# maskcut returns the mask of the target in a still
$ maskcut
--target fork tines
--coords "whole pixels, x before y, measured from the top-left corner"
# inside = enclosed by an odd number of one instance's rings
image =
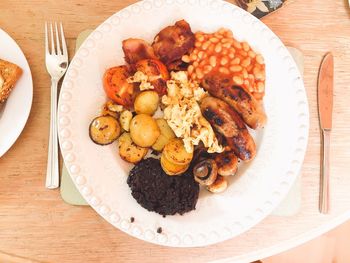
[[[61,21],[59,24],[59,30],[56,21],[54,24],[54,29],[53,28],[53,24],[49,22],[45,22],[45,52],[48,54],[62,56],[67,56],[67,48],[64,35],[63,27]],[[49,50],[49,41],[51,44],[51,50]],[[54,32],[55,30],[55,36],[56,42],[54,39]],[[48,28],[49,26],[49,30],[48,32]]]

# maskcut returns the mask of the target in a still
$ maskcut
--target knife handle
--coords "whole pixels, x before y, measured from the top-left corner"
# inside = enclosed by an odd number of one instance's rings
[[[320,184],[320,190],[319,211],[323,214],[328,214],[329,210],[329,189],[330,167],[329,157],[330,153],[330,130],[322,129],[322,156],[321,163]]]

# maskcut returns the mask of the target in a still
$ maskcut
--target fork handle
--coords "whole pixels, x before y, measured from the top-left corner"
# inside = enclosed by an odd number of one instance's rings
[[[323,214],[327,214],[329,211],[329,189],[330,167],[330,163],[329,159],[330,151],[330,130],[327,130],[323,129],[322,132],[322,152],[320,182],[320,190],[319,211]]]
[[[58,91],[57,88],[58,84],[58,80],[52,79],[51,82],[51,108],[50,129],[48,155],[47,171],[46,178],[46,188],[50,189],[54,189],[59,187],[59,172],[58,151],[58,147],[57,124],[57,95]]]

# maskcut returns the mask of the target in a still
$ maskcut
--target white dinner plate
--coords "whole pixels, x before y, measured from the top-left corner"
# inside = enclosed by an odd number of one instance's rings
[[[224,1],[172,0],[155,0],[138,2],[120,11],[101,24],[85,41],[72,61],[64,80],[59,102],[59,133],[61,149],[70,174],[78,189],[90,205],[111,224],[125,232],[140,239],[167,246],[183,247],[204,246],[232,238],[254,226],[270,213],[286,195],[298,174],[302,164],[307,143],[309,117],[307,100],[302,80],[296,65],[288,51],[277,36],[259,20],[241,9]],[[158,31],[180,19],[188,20],[194,32],[199,30],[211,32],[223,27],[231,29],[237,39],[248,41],[250,45],[264,56],[266,64],[266,93],[264,104],[268,118],[268,122],[265,128],[257,133],[258,152],[254,161],[241,166],[238,174],[230,179],[228,190],[221,194],[210,194],[205,189],[201,190],[196,209],[182,216],[178,215],[164,217],[141,207],[133,198],[126,182],[128,172],[132,166],[121,160],[118,154],[116,143],[103,147],[95,144],[89,139],[88,128],[91,120],[98,115],[101,105],[107,100],[102,87],[102,76],[107,68],[124,63],[121,41],[130,37],[141,38],[151,42]],[[158,227],[162,227],[162,233],[157,233]],[[131,217],[135,218],[134,222],[129,221]]]
[[[0,58],[16,64],[22,68],[23,74],[17,82],[7,101],[0,120],[0,157],[6,153],[15,142],[21,133],[28,119],[32,104],[33,90],[32,75],[27,61],[22,51],[15,41],[4,31],[0,28]]]

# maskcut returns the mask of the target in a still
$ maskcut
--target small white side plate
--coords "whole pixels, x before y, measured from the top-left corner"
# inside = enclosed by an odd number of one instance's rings
[[[7,101],[0,120],[0,157],[6,153],[15,142],[21,133],[27,121],[31,109],[33,94],[33,85],[31,72],[27,61],[22,51],[15,41],[4,31],[0,28],[0,58],[16,64],[22,68],[23,73]]]

